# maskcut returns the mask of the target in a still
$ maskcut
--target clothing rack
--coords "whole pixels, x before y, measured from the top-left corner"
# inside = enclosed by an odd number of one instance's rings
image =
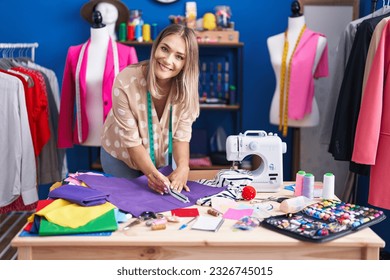
[[[34,43],[0,43],[0,49],[31,49],[31,58],[33,62],[35,59],[35,49],[38,48],[39,44],[36,42]]]
[[[372,0],[371,3],[371,13],[375,12],[377,4],[378,1],[376,0]]]

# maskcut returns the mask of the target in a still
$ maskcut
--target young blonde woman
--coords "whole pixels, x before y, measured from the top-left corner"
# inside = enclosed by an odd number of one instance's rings
[[[193,30],[181,25],[174,24],[165,28],[155,40],[152,47],[150,59],[127,67],[117,75],[113,88],[113,105],[104,125],[102,140],[101,161],[104,172],[118,177],[134,178],[144,174],[148,177],[148,186],[156,192],[163,194],[168,186],[179,191],[190,191],[186,184],[189,172],[189,142],[191,137],[192,125],[199,113],[198,78],[199,73],[198,64],[198,44]],[[159,172],[158,168],[170,164],[176,167],[170,175],[165,176]]]

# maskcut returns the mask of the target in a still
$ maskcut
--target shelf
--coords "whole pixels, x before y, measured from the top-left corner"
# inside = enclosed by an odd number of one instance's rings
[[[240,105],[234,105],[216,104],[200,104],[200,109],[203,110],[229,110],[236,111],[240,109]]]
[[[238,48],[243,46],[244,44],[241,42],[237,42],[239,43],[198,43],[199,47],[227,47],[234,48],[234,47]],[[147,42],[129,41],[117,41],[120,43],[132,46],[152,46],[153,42]]]
[[[229,169],[233,166],[229,165],[212,165],[210,166],[190,166],[190,170],[214,170]]]

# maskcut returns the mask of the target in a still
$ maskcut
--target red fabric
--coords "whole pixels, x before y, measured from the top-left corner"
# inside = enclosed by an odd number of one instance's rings
[[[36,208],[35,212],[36,212],[44,208],[48,205],[54,201],[55,200],[49,199],[45,200],[40,200],[35,204],[37,205]],[[24,230],[29,231],[31,230],[33,223],[33,222],[29,223],[28,223],[24,229]]]
[[[212,163],[209,157],[203,157],[201,158],[190,158],[189,163],[190,167],[195,166],[211,166],[212,164]]]
[[[32,211],[36,209],[37,203],[30,204],[28,205],[24,205],[21,195],[17,199],[10,204],[6,206],[2,207],[0,207],[0,214],[8,213],[14,211]]]
[[[39,155],[44,145],[49,141],[50,137],[49,117],[48,108],[47,92],[45,83],[44,78],[40,72],[33,70],[21,67],[15,67],[11,69],[23,73],[31,77],[34,82],[34,86],[26,92],[26,104],[32,138],[34,149],[35,156]]]
[[[171,210],[171,214],[174,216],[181,217],[194,217],[199,216],[199,212],[197,208],[180,208],[182,209],[177,209]]]

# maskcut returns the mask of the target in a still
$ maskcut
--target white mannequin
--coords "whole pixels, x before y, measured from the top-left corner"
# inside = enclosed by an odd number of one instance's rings
[[[109,34],[107,26],[97,28],[91,28],[91,32],[90,43],[88,51],[88,56],[86,74],[86,93],[87,97],[86,108],[86,112],[89,123],[89,132],[86,141],[82,143],[82,145],[89,146],[101,146],[101,134],[103,126],[103,105],[102,90],[103,78],[110,35]]]
[[[268,38],[267,45],[269,50],[270,58],[276,77],[276,89],[272,100],[270,112],[270,124],[279,125],[279,111],[280,89],[280,72],[285,38],[285,34],[281,33]],[[287,66],[292,54],[292,53],[300,32],[305,23],[305,19],[303,15],[298,17],[288,17],[288,32],[287,36],[289,44],[289,47],[286,60]],[[308,127],[317,126],[319,123],[319,111],[317,103],[314,96],[312,107],[312,112],[300,120],[288,119],[288,127]],[[313,66],[313,74],[326,46],[327,39],[321,35],[318,40],[317,49],[315,59]],[[287,78],[287,71],[286,76]]]
[[[100,2],[102,3],[97,4],[95,8],[95,10],[100,12],[102,16],[103,20],[103,24],[105,24],[111,37],[116,41],[117,40],[116,29],[116,23],[118,19],[119,14],[118,10],[113,4],[105,2]]]

